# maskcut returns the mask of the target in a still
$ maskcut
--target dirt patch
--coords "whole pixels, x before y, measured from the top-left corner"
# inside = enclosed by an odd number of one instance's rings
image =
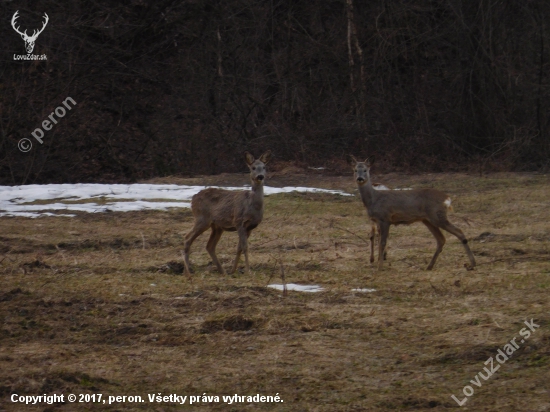
[[[212,333],[224,330],[233,332],[240,331],[247,331],[251,329],[255,326],[257,326],[258,322],[250,318],[244,317],[240,315],[235,315],[231,316],[224,316],[218,319],[207,320],[201,324],[201,333]]]

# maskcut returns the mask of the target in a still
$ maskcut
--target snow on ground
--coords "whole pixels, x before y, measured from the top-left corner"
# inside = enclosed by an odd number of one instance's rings
[[[116,212],[147,210],[165,210],[169,208],[189,208],[192,196],[208,186],[195,186],[148,184],[50,184],[46,185],[0,186],[0,216],[16,216],[34,218],[42,216],[76,216],[72,214],[51,213],[51,211],[100,213],[109,211]],[[330,190],[308,187],[285,187],[279,188],[264,186],[264,192],[266,196],[279,193],[300,192],[306,192],[336,194],[344,196],[351,196],[347,192],[335,190]],[[228,190],[248,190],[249,186],[241,187],[223,187]],[[39,202],[39,204],[29,204],[34,202]]]
[[[318,285],[303,285],[288,283],[285,288],[290,291],[309,292],[313,293],[316,292],[322,292],[326,290]],[[376,289],[361,288],[363,289],[350,289],[354,292],[371,293],[376,291]],[[277,289],[275,290],[284,290],[284,286],[280,284],[271,284],[266,287]]]
[[[321,292],[325,289],[317,285],[302,285],[290,283],[286,284],[286,289],[290,291],[313,292]],[[280,284],[271,284],[266,287],[268,287],[273,288],[279,290],[284,290],[284,286]]]

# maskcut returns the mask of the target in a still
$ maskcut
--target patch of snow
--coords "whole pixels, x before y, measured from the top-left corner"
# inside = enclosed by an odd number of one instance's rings
[[[291,291],[308,292],[321,292],[325,290],[324,288],[318,285],[303,285],[288,283],[286,286],[287,290]],[[376,291],[376,289],[361,288],[357,289],[351,289],[352,292],[371,293]],[[284,289],[283,285],[279,284],[271,284],[266,287],[272,288],[283,291]]]
[[[269,195],[283,193],[299,192],[302,193],[315,193],[336,194],[342,196],[352,196],[351,194],[338,190],[322,189],[318,188],[306,187],[285,187],[279,188],[264,186],[264,195],[268,196]],[[242,190],[242,188],[224,188],[231,190]]]
[[[197,186],[142,184],[50,184],[47,185],[0,186],[0,216],[16,216],[34,218],[42,216],[57,216],[74,217],[74,214],[55,214],[46,211],[73,211],[93,213],[137,211],[142,210],[165,210],[169,208],[190,208],[191,197],[208,186]],[[263,193],[267,196],[280,193],[301,192],[336,194],[343,196],[352,196],[342,191],[307,187],[289,187],[277,188],[265,186]],[[248,186],[242,187],[225,187],[226,190],[247,190]],[[27,204],[37,201],[49,201],[42,204]],[[68,201],[72,203],[62,203]]]
[[[317,285],[302,285],[290,283],[286,284],[286,289],[290,291],[311,292],[321,292],[325,289]],[[273,288],[279,290],[284,290],[284,286],[279,284],[272,284],[267,286],[268,287]]]
[[[373,183],[372,185],[375,190],[393,190],[397,191],[404,190],[412,190],[412,188],[397,188],[391,189],[384,185],[385,184],[377,183]]]

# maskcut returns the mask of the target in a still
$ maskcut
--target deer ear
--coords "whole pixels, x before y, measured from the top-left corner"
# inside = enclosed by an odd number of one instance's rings
[[[271,150],[269,150],[260,156],[259,160],[266,164],[268,163],[271,157]]]
[[[253,164],[255,160],[253,155],[247,151],[245,153],[245,160],[246,162],[249,166]]]
[[[372,166],[374,164],[375,160],[375,156],[373,155],[369,157],[365,160],[365,163],[370,166]]]
[[[352,155],[350,155],[352,154],[348,155],[348,162],[353,168],[355,165],[355,164],[359,163],[356,158]]]

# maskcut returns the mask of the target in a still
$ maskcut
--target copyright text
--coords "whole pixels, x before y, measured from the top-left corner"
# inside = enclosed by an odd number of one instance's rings
[[[60,394],[26,395],[12,394],[10,398],[11,402],[16,403],[22,403],[34,405],[38,404],[75,403],[100,403],[104,404],[127,403],[153,403],[190,404],[222,403],[227,404],[241,403],[245,404],[258,403],[275,403],[284,402],[277,392],[275,395],[263,395],[259,394],[251,395],[211,395],[204,393],[201,395],[186,395],[155,393],[144,396],[138,395],[104,395],[100,393],[91,394],[87,393],[85,394]]]

